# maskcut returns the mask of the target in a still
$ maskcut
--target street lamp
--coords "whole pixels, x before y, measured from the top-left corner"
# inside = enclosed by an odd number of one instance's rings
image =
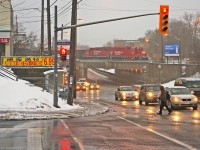
[[[152,40],[148,38],[145,38],[146,43],[150,42],[149,41],[153,43],[157,46],[161,48],[161,58],[163,61],[163,43],[161,47],[159,44]]]
[[[150,38],[145,38],[145,41],[148,43],[150,41],[155,44],[155,45],[160,46],[159,44],[154,41],[149,39]]]

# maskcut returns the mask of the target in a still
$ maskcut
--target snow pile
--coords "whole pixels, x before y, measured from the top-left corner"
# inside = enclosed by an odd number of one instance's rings
[[[14,110],[25,111],[44,110],[42,111],[68,110],[77,109],[81,107],[79,105],[75,105],[71,106],[66,103],[68,102],[61,100],[63,99],[58,98],[58,104],[61,108],[57,108],[53,107],[53,95],[43,90],[42,88],[34,86],[30,86],[30,82],[23,80],[14,81],[0,76],[0,109],[1,111],[6,110]]]

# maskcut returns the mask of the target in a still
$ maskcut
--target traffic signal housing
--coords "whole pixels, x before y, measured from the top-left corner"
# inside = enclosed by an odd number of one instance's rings
[[[61,46],[60,50],[60,54],[61,60],[64,60],[62,61],[66,60],[67,53],[68,53],[66,48],[65,48]]]
[[[160,34],[168,34],[169,32],[169,6],[167,5],[160,5],[160,15],[159,26],[159,30]]]

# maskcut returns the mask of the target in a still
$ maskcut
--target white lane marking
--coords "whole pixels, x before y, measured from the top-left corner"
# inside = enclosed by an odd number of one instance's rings
[[[187,144],[175,139],[162,134],[155,131],[151,129],[147,128],[144,127],[139,124],[136,123],[131,121],[119,116],[116,116],[116,117],[121,119],[125,121],[135,125],[143,129],[151,132],[158,135],[171,141],[178,144],[191,150],[199,150]]]
[[[84,150],[84,148],[82,144],[78,139],[70,130],[66,123],[61,119],[60,120],[63,124],[66,129],[67,129],[74,140],[79,146],[80,150]]]

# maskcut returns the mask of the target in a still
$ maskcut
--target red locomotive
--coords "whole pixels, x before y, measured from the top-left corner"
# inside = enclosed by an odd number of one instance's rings
[[[133,60],[148,60],[148,56],[143,47],[136,47],[122,46],[120,47],[99,47],[91,48],[87,50],[83,53],[83,58],[86,59],[110,59]]]

